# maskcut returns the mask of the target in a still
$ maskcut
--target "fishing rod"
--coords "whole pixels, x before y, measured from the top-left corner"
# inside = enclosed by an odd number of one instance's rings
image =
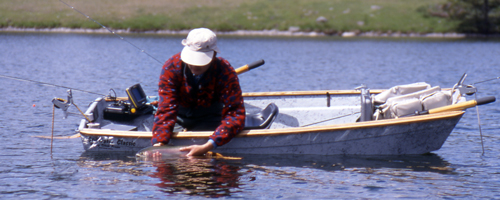
[[[59,0],[59,1],[67,6],[73,10],[74,10],[84,16],[88,19],[99,25],[122,40],[126,42],[140,51],[144,53],[151,58],[155,60],[160,64],[163,64],[163,62],[162,62],[148,53],[143,49],[139,48],[138,46],[127,40],[126,39],[102,24],[92,18],[84,13],[80,11],[74,7],[61,0]]]
[[[16,77],[11,76],[3,75],[0,74],[0,77],[16,80],[29,82],[36,83],[49,86],[57,87],[74,90],[87,93],[99,95],[103,96],[107,96],[104,94],[102,94],[94,92],[83,90],[75,88],[73,88],[65,86],[48,83],[44,82],[27,79]]]

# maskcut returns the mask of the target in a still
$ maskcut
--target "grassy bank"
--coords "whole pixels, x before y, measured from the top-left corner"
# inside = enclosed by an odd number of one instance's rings
[[[415,32],[419,33],[438,32],[453,32],[456,25],[443,19],[426,17],[417,9],[445,2],[446,0],[301,0],[154,0],[64,0],[69,4],[103,24],[114,29],[129,29],[133,31],[158,30],[183,30],[198,27],[206,27],[220,31],[245,30],[267,30],[271,29],[284,30],[316,31],[328,33],[335,33],[345,31]],[[99,26],[57,0],[0,0],[0,27],[35,28],[52,28],[57,27],[80,28],[101,28]],[[318,22],[318,17],[325,20]]]

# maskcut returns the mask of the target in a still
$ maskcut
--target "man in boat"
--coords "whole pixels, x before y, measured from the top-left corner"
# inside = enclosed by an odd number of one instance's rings
[[[218,50],[216,34],[205,27],[191,30],[186,39],[182,40],[184,47],[181,52],[172,56],[163,66],[160,77],[158,94],[160,98],[154,122],[152,144],[156,146],[161,145],[167,145],[174,131],[214,131],[205,144],[188,146],[179,150],[189,152],[186,156],[195,156],[202,155],[218,146],[224,145],[243,129],[245,122],[245,108],[237,74],[228,61],[220,57],[216,57]]]

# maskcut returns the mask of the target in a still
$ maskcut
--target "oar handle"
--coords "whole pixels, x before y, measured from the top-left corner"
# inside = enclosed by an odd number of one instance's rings
[[[497,99],[493,96],[486,96],[488,97],[483,97],[476,100],[470,100],[468,101],[455,104],[441,107],[420,112],[419,114],[430,114],[449,111],[454,111],[465,110],[465,109],[479,105],[482,105],[497,101],[495,100]]]
[[[237,74],[240,74],[246,72],[250,70],[258,67],[264,64],[266,62],[262,59],[257,61],[256,61],[250,64],[242,66],[243,67],[238,68],[235,70]]]
[[[479,99],[477,99],[477,105],[482,105],[490,103],[497,101],[496,100],[495,96],[486,96],[488,97],[483,97]]]

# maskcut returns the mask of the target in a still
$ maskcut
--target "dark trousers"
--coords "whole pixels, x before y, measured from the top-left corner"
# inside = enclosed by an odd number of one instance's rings
[[[185,131],[183,130],[190,131],[214,131],[221,123],[221,117],[219,116],[206,116],[204,117],[200,117],[195,119],[193,118],[186,118],[178,117],[177,123],[175,124],[173,132]]]
[[[183,130],[192,131],[214,131],[221,123],[222,103],[214,103],[211,107],[205,108],[190,108],[180,107],[178,113],[177,122],[174,127],[174,132],[183,131]]]

